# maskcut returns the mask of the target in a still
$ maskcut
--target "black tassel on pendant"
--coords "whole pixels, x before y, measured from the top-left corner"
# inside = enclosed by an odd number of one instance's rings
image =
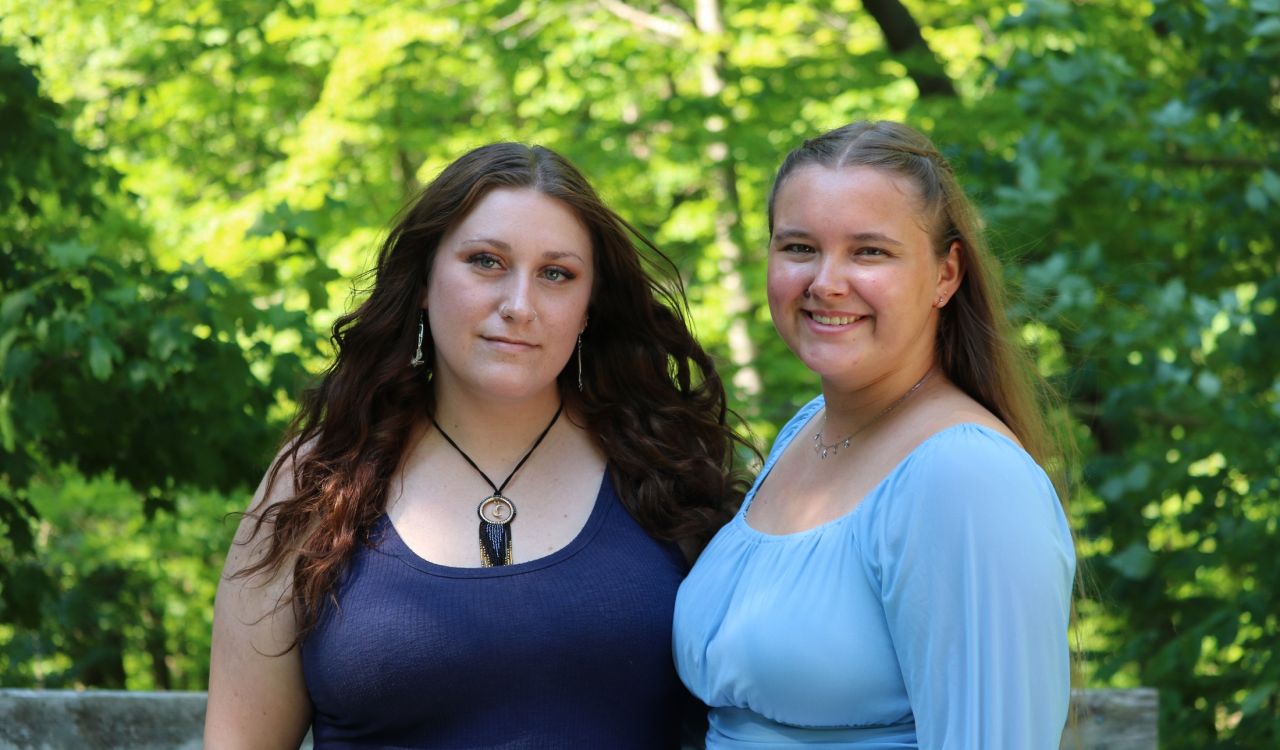
[[[479,524],[479,535],[482,563],[482,567],[492,567],[512,564],[512,535],[509,523],[499,524],[492,523],[482,520]]]

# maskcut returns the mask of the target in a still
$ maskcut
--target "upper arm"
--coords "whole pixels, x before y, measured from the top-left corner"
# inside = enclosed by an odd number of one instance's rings
[[[1067,632],[1075,556],[1065,518],[1048,478],[1014,447],[984,435],[986,441],[935,463],[922,462],[894,495],[882,535],[882,600],[915,719],[921,750],[1058,747],[1069,700],[1070,674]]]
[[[254,519],[244,516],[226,559],[215,602],[208,700],[203,743],[210,750],[298,748],[310,722],[310,704],[303,679],[299,649],[293,646],[298,627],[290,600],[291,569],[248,576],[234,575],[261,558],[270,534],[270,524],[265,524],[254,534]],[[291,486],[291,465],[282,467],[268,497],[265,477],[249,508],[259,511],[288,497]]]

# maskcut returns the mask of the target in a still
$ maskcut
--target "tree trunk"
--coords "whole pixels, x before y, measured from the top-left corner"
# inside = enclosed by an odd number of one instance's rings
[[[720,207],[715,218],[715,239],[721,284],[727,296],[726,313],[728,320],[727,339],[731,361],[736,370],[731,379],[740,400],[753,401],[761,392],[760,377],[754,366],[756,348],[750,337],[747,323],[753,308],[742,273],[743,255],[738,237],[740,209],[736,170],[731,150],[724,140],[715,140],[708,145],[708,155],[713,163],[712,178]],[[702,95],[710,99],[718,97],[724,89],[723,71],[724,55],[717,51],[714,55],[704,53],[699,65]],[[723,33],[719,0],[696,0],[695,23],[700,34],[719,35]],[[708,133],[718,132],[727,126],[728,118],[712,116],[703,121]]]

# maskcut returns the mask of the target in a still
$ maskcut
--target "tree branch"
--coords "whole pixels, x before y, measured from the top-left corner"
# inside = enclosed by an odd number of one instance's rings
[[[890,52],[902,62],[916,85],[921,98],[933,96],[956,96],[956,91],[952,82],[945,72],[941,63],[923,38],[920,27],[900,0],[863,0],[863,6],[878,24],[887,42]]]
[[[530,17],[525,7],[520,7],[515,11],[504,17],[496,21],[490,31],[501,33],[523,22]]]
[[[635,27],[672,39],[681,39],[689,32],[688,26],[682,23],[651,14],[636,8],[620,0],[599,0],[600,5],[618,17],[630,23]]]

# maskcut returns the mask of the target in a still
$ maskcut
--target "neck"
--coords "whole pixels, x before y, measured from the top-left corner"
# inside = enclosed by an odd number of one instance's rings
[[[910,401],[918,397],[920,391],[938,377],[936,365],[931,363],[923,367],[897,370],[881,378],[854,388],[842,388],[824,380],[823,389],[826,411],[822,430],[825,441],[832,442],[869,428],[881,418],[887,418]]]
[[[443,394],[437,391],[435,420],[463,450],[467,451],[478,464],[487,471],[491,468],[506,466],[523,454],[551,420],[561,402],[557,389],[553,387],[542,394],[515,402],[470,397],[454,392]]]

